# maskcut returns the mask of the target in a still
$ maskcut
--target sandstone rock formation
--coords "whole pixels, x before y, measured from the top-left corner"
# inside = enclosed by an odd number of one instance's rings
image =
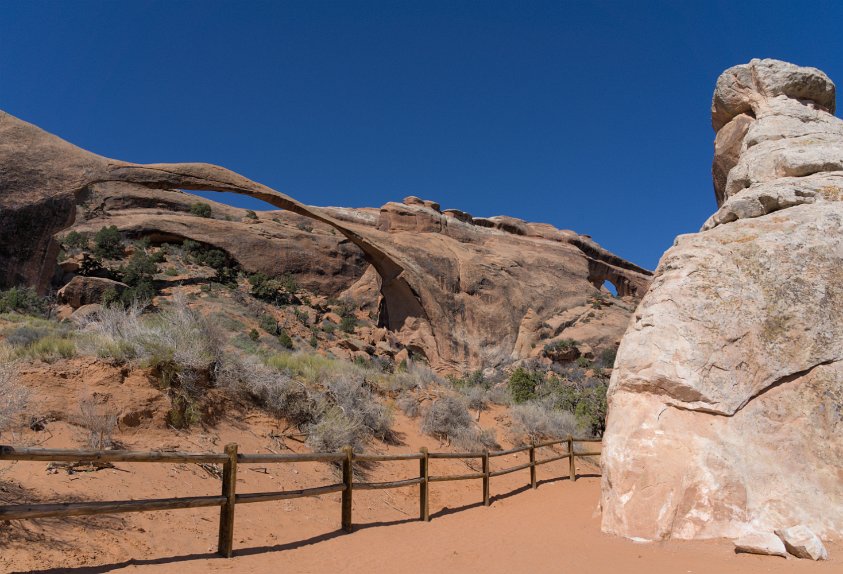
[[[379,210],[311,207],[223,168],[206,164],[166,164],[140,165],[104,158],[76,147],[32,125],[0,111],[0,286],[27,283],[45,289],[55,269],[58,247],[54,237],[75,223],[77,230],[90,231],[113,224],[130,237],[147,237],[157,242],[191,239],[222,249],[244,269],[276,275],[291,271],[309,288],[327,294],[379,292],[378,323],[394,332],[412,353],[426,357],[433,366],[455,370],[498,365],[524,354],[513,353],[521,331],[520,349],[532,348],[540,336],[521,329],[526,320],[558,324],[558,330],[544,330],[544,338],[567,336],[564,330],[589,321],[587,303],[609,279],[623,297],[639,298],[649,285],[650,273],[606,251],[586,236],[508,217],[474,218],[464,212],[442,211],[438,203],[410,197],[403,203],[388,203]],[[188,210],[196,198],[179,190],[224,191],[252,196],[285,210],[247,219],[245,211],[212,203],[212,218],[192,216]],[[629,313],[620,305],[604,310],[609,327],[596,335],[616,341]],[[553,321],[574,309],[583,310],[571,321]]]
[[[638,308],[619,349],[609,391],[609,414],[603,458],[602,527],[607,532],[641,539],[740,537],[803,524],[822,537],[843,535],[843,248],[843,122],[833,116],[834,86],[822,72],[773,60],[756,60],[726,71],[717,82],[712,111],[715,139],[714,184],[720,207],[699,233],[679,237],[662,258],[652,286]]]
[[[111,290],[117,295],[121,294],[128,286],[126,284],[106,278],[75,276],[63,287],[57,293],[57,298],[60,302],[68,305],[74,309],[87,305],[101,303],[104,295],[107,291]]]

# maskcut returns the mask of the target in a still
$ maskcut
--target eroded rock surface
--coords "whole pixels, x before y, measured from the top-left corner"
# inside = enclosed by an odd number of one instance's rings
[[[31,284],[44,289],[56,272],[57,234],[70,228],[89,232],[114,224],[128,237],[147,237],[154,242],[176,242],[188,238],[222,250],[246,271],[278,275],[291,272],[307,288],[326,295],[368,296],[377,290],[378,301],[362,301],[377,313],[379,325],[390,330],[412,354],[424,356],[435,368],[457,370],[500,365],[532,353],[541,337],[573,337],[569,330],[576,329],[581,341],[592,346],[615,344],[625,325],[631,309],[648,287],[651,273],[606,251],[587,236],[509,217],[476,218],[460,210],[442,210],[437,202],[413,197],[375,209],[314,208],[223,168],[206,164],[135,164],[104,158],[76,147],[32,125],[0,111],[0,286]],[[211,202],[212,217],[199,217],[189,211],[196,198],[179,190],[234,192],[255,197],[283,209],[248,217],[246,211]],[[599,293],[605,279],[614,283],[622,300],[597,312],[588,311],[588,301]],[[563,327],[539,332],[521,327],[527,324],[555,324]]]
[[[834,87],[820,71],[771,60],[755,61],[726,71],[717,83],[712,118],[718,134],[715,146],[715,189],[721,207],[700,233],[680,236],[662,258],[653,281],[620,345],[609,391],[609,420],[604,439],[602,525],[605,532],[642,539],[732,537],[767,534],[793,524],[804,524],[821,536],[843,535],[843,245],[843,203],[839,203],[843,171],[843,121],[832,116]]]

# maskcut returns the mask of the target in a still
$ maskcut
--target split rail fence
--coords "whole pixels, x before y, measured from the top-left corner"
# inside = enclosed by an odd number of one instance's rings
[[[421,448],[419,453],[395,454],[354,454],[349,446],[336,453],[273,454],[239,454],[237,444],[227,444],[223,453],[145,452],[15,448],[10,446],[0,446],[0,461],[95,462],[130,462],[223,464],[221,495],[137,500],[10,505],[0,506],[0,521],[14,520],[209,507],[220,507],[218,553],[225,557],[232,557],[235,507],[240,504],[276,501],[341,492],[341,526],[347,533],[352,531],[352,494],[354,490],[388,489],[419,485],[419,516],[422,521],[430,521],[429,490],[431,483],[465,480],[482,480],[482,497],[484,505],[490,505],[490,479],[525,469],[530,469],[530,487],[537,488],[536,470],[538,466],[568,458],[570,480],[576,481],[575,457],[596,456],[601,452],[575,452],[576,443],[596,443],[602,439],[579,439],[568,436],[567,440],[548,441],[502,451],[466,452],[428,452],[427,448]],[[324,486],[294,490],[236,494],[236,481],[238,464],[300,463],[301,462],[325,462],[342,464],[342,482]],[[419,460],[419,477],[387,482],[354,482],[353,464],[359,463],[401,461]],[[482,472],[458,475],[430,475],[431,459],[480,459]],[[529,462],[498,470],[492,471],[490,464],[492,458],[529,451]],[[563,444],[568,447],[565,453],[537,460],[536,450]]]

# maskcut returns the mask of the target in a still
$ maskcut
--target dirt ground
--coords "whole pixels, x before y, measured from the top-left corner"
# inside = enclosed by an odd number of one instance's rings
[[[566,460],[539,467],[539,489],[528,489],[529,470],[492,479],[492,506],[482,507],[479,480],[431,484],[431,523],[418,522],[418,486],[386,491],[358,491],[354,493],[354,533],[340,532],[340,494],[236,507],[234,559],[222,559],[215,554],[219,510],[199,509],[15,522],[0,529],[0,572],[84,573],[127,572],[196,574],[211,572],[262,573],[277,572],[296,573],[535,572],[642,573],[741,572],[842,572],[843,546],[839,540],[828,545],[832,560],[822,563],[734,554],[730,541],[636,543],[600,533],[598,467],[583,461],[579,466],[580,479],[573,483],[567,479]],[[107,500],[215,494],[220,490],[220,480],[199,466],[183,464],[121,463],[112,469],[68,474],[65,470],[51,471],[43,461],[0,464],[3,504],[31,501]],[[189,434],[147,429],[119,437],[128,448],[142,450],[159,448],[219,452],[226,442],[238,442],[241,452],[265,452],[279,449],[269,434],[279,431],[271,419],[255,413],[236,426],[228,424],[210,432]],[[238,493],[303,488],[336,482],[335,470],[322,463],[302,463],[278,465],[239,465]],[[417,432],[417,423],[403,418],[396,420],[402,445],[378,447],[379,452],[411,452],[423,445],[439,450],[447,450]],[[418,475],[417,461],[382,463],[366,470],[366,480],[394,480]],[[53,423],[48,439],[38,432],[40,447],[75,448],[79,445],[78,429],[65,423]],[[461,461],[432,460],[430,474],[463,474],[473,471]],[[526,462],[523,454],[494,458],[492,470]]]

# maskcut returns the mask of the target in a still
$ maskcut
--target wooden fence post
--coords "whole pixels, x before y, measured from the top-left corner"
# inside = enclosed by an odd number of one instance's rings
[[[422,455],[420,459],[420,477],[423,481],[419,484],[420,490],[420,520],[428,522],[430,521],[429,507],[429,455],[427,447],[422,447],[420,451]]]
[[[574,441],[572,435],[568,435],[568,441],[569,463],[569,477],[572,482],[576,480],[575,454],[574,453]]]
[[[483,500],[484,506],[490,506],[490,462],[488,450],[485,450],[482,457],[483,487]]]
[[[536,470],[536,466],[535,445],[531,442],[529,451],[530,467],[530,478],[531,488],[533,489],[537,488]]]
[[[346,532],[352,532],[352,499],[353,477],[353,453],[351,445],[343,449],[345,456],[342,469],[343,481],[345,488],[342,493],[342,514],[341,523],[342,529]]]
[[[218,553],[224,557],[231,558],[233,551],[233,540],[234,518],[236,495],[237,453],[238,447],[236,443],[226,444],[224,451],[228,458],[223,467],[222,486],[222,496],[226,497],[226,502],[221,506],[220,515],[218,547]]]

